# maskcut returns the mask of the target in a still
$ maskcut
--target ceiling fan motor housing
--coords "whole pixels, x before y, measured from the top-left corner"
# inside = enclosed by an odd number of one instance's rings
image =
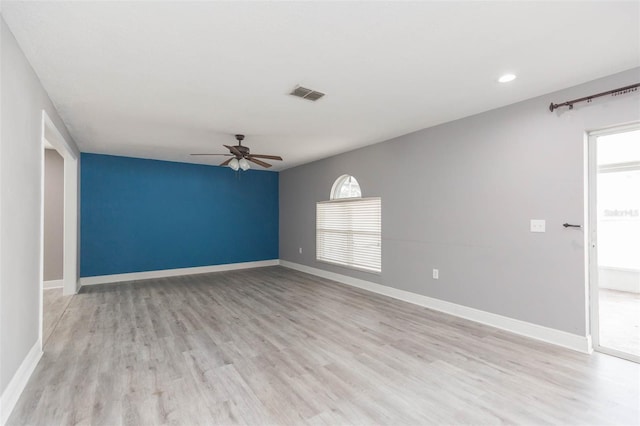
[[[245,157],[250,154],[250,152],[249,148],[241,145],[236,145],[235,148],[240,152],[241,152],[243,157]]]

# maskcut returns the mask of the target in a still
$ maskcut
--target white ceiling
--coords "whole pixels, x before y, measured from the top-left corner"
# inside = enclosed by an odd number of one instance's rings
[[[220,163],[221,157],[189,157],[190,152],[225,152],[221,144],[232,144],[234,133],[245,133],[253,153],[280,154],[286,160],[273,169],[283,169],[598,78],[640,65],[640,2],[257,2],[3,2],[2,13],[82,151],[189,162]],[[326,93],[326,97],[315,103],[286,95],[297,83]],[[498,76],[513,71],[519,79],[507,84],[496,83]]]

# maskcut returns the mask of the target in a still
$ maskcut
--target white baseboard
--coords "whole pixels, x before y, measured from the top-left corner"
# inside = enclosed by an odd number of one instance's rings
[[[63,281],[64,280],[61,279],[57,280],[51,280],[45,281],[43,282],[43,286],[44,290],[51,289],[63,288]]]
[[[123,282],[130,281],[169,277],[175,276],[188,275],[253,268],[279,265],[279,259],[270,260],[247,262],[228,264],[173,269],[149,271],[130,273],[107,275],[87,277],[81,277],[79,281],[81,286]]]
[[[625,268],[598,266],[598,286],[602,289],[608,289],[632,293],[640,294],[640,270]]]
[[[411,303],[507,331],[520,335],[560,346],[585,353],[592,353],[592,348],[590,336],[582,336],[499,315],[457,304],[402,290],[331,272],[283,260],[280,260],[280,265],[289,268],[321,277]]]
[[[39,339],[33,346],[21,364],[2,394],[0,401],[0,425],[5,425],[26,385],[43,354],[41,342]]]

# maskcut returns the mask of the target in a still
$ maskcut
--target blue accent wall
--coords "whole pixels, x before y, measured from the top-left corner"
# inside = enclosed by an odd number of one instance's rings
[[[255,170],[237,173],[229,168],[94,154],[81,154],[81,277],[267,260],[278,258],[279,236],[278,204],[278,173]]]

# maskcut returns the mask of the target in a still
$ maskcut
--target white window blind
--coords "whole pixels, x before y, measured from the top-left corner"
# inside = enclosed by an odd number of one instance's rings
[[[375,272],[381,272],[381,198],[355,198],[322,202],[317,202],[316,221],[316,250],[317,260]]]

